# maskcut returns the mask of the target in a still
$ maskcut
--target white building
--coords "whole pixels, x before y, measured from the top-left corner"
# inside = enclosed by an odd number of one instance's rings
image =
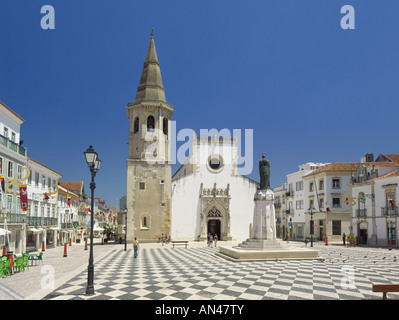
[[[87,213],[86,206],[86,196],[84,190],[84,181],[58,181],[59,188],[58,199],[58,208],[60,232],[60,245],[67,243],[72,239],[81,241],[88,233],[88,223],[91,215]]]
[[[58,206],[57,202],[58,192],[58,181],[62,176],[61,174],[39,162],[33,159],[28,157],[27,166],[30,172],[27,185],[28,197],[28,208],[26,226],[27,226],[26,233],[27,231],[26,251],[43,248],[44,241],[44,248],[56,246],[60,228],[59,227]]]
[[[398,190],[399,181],[399,155],[389,155],[381,154],[374,162],[372,158],[360,163],[357,171],[355,172],[350,185],[351,192],[352,230],[357,239],[357,243],[361,245],[369,245],[388,246],[390,240],[393,247],[398,245],[396,232],[398,228],[399,207],[398,209],[399,189]]]
[[[276,238],[284,238],[288,229],[289,218],[292,220],[287,213],[287,204],[286,199],[287,187],[287,183],[283,183],[281,186],[273,189],[274,193],[275,219],[276,217]]]
[[[243,240],[249,238],[253,221],[254,205],[254,195],[259,184],[251,179],[239,174],[237,168],[237,140],[228,138],[222,138],[215,136],[198,137],[194,139],[192,153],[188,160],[179,168],[172,178],[172,199],[171,236],[172,240],[205,240],[208,233],[217,234],[220,240]]]
[[[304,239],[305,217],[305,212],[307,212],[309,207],[306,206],[309,195],[309,190],[304,187],[305,183],[303,179],[304,176],[328,164],[329,163],[321,163],[309,162],[299,166],[299,171],[287,175],[287,193],[286,191],[287,207],[288,229],[290,233],[290,238],[295,239]]]
[[[328,241],[341,241],[342,235],[350,233],[351,227],[351,211],[350,204],[346,199],[350,195],[349,184],[352,176],[359,166],[359,162],[335,162],[322,167],[304,176],[304,187],[307,192],[307,197],[305,205],[306,208],[313,208],[314,233],[313,238],[323,240],[326,234]],[[306,222],[305,233],[305,237],[310,237],[310,225],[311,215],[306,213],[305,218]]]
[[[22,182],[17,182],[11,185],[11,179],[22,179],[26,172],[22,170],[26,166],[27,158],[26,154],[27,152],[26,148],[22,146],[22,140],[20,140],[20,126],[26,121],[17,114],[2,102],[0,100],[0,174],[5,178],[5,192],[0,194],[0,207],[1,211],[0,228],[0,245],[4,246],[8,240],[10,250],[17,253],[25,252],[25,229],[26,215],[21,211],[18,184]]]

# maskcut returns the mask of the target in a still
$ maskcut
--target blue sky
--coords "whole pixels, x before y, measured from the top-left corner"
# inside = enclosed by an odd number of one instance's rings
[[[74,0],[64,1],[0,0],[0,99],[26,120],[21,129],[21,135],[30,157],[63,174],[62,180],[83,180],[88,194],[90,177],[83,153],[91,143],[104,163],[96,178],[96,195],[114,204],[126,193],[126,163],[128,148],[128,120],[125,107],[135,96],[150,37],[151,27],[155,29],[155,40],[167,101],[174,106],[177,129],[254,129],[254,170],[250,177],[259,180],[257,162],[265,152],[271,163],[271,185],[275,188],[285,181],[285,175],[297,171],[298,165],[309,162],[359,161],[362,155],[371,152],[376,156],[381,153],[397,154],[399,89],[399,39],[398,0],[356,0],[339,1],[299,0],[212,0],[192,1]],[[355,10],[355,30],[343,30],[340,25],[342,5],[352,5]],[[40,8],[51,4],[55,10],[55,30],[42,30]]]

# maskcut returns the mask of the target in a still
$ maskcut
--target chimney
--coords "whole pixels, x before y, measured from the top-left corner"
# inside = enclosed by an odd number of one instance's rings
[[[374,162],[374,157],[373,153],[368,153],[362,157],[361,160],[362,164],[364,162]]]

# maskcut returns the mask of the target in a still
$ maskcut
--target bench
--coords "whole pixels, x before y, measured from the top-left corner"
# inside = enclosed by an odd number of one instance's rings
[[[175,245],[185,245],[185,246],[187,249],[188,241],[171,241],[174,249]]]
[[[399,292],[399,284],[373,284],[372,291],[375,292],[382,292],[383,294],[382,300],[387,300],[387,293],[390,292]]]

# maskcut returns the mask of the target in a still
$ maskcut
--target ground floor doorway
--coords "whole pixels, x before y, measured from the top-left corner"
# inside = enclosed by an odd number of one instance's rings
[[[390,222],[388,222],[387,225],[388,244],[389,246],[389,240],[391,240],[391,244],[394,245],[396,245],[396,227],[394,223]]]
[[[32,231],[28,231],[26,237],[26,251],[28,252],[37,250],[36,249],[37,241],[38,233]]]
[[[210,234],[213,236],[215,236],[216,233],[218,237],[218,240],[222,240],[221,237],[221,221],[217,219],[210,219],[212,220],[208,220],[208,234]]]

